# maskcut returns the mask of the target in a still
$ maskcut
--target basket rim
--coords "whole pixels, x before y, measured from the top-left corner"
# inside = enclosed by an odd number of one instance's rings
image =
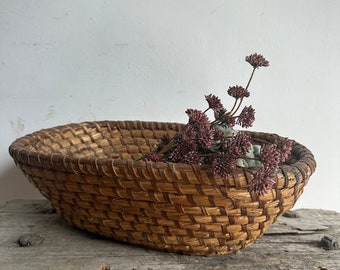
[[[173,122],[161,122],[125,120],[116,121],[112,120],[104,120],[100,121],[89,121],[77,123],[72,123],[39,130],[16,139],[9,147],[9,153],[16,163],[19,162],[26,164],[33,165],[42,168],[54,169],[55,164],[61,165],[60,170],[65,171],[69,171],[97,175],[108,175],[102,167],[110,167],[114,170],[109,173],[116,174],[115,168],[119,169],[124,167],[131,168],[147,168],[160,169],[174,171],[180,171],[180,170],[197,172],[197,170],[204,171],[211,170],[211,166],[207,165],[192,164],[165,162],[156,162],[140,160],[124,159],[117,159],[109,157],[74,157],[68,154],[40,152],[27,149],[28,143],[37,137],[44,139],[48,138],[46,134],[49,132],[54,132],[63,128],[70,127],[82,127],[87,126],[93,128],[101,128],[105,126],[123,124],[129,127],[131,125],[143,127],[147,126],[153,123],[157,123],[162,126],[171,127],[176,127],[180,128],[185,126],[185,124]],[[284,170],[288,167],[295,167],[304,172],[300,174],[310,176],[315,170],[316,162],[311,151],[301,144],[293,140],[293,148],[292,153],[298,160],[292,164],[281,164],[279,167],[280,170]],[[270,136],[273,140],[282,137],[274,133],[270,133],[251,131],[242,131],[251,135],[262,136]],[[235,173],[243,171],[243,168],[236,168]]]

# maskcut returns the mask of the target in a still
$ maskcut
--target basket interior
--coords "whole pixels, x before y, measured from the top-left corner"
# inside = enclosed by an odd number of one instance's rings
[[[53,157],[58,156],[62,164],[65,157],[69,157],[77,164],[83,160],[95,159],[106,160],[110,159],[127,160],[136,160],[156,149],[158,142],[165,134],[171,137],[184,128],[185,124],[154,122],[132,121],[100,121],[96,122],[86,122],[75,124],[71,124],[38,131],[24,137],[20,138],[10,146],[10,153],[17,158],[29,161],[34,155],[37,159],[38,164],[44,158],[49,161]],[[306,171],[305,175],[309,175],[315,168],[315,161],[313,156],[310,151],[298,143],[294,142],[293,150],[288,160],[283,165],[292,165],[302,171]],[[263,141],[271,142],[280,137],[275,134],[252,132],[247,132],[252,138],[259,138]]]
[[[157,144],[162,137],[167,134],[173,136],[179,129],[181,125],[169,124],[166,129],[156,125],[137,125],[141,122],[132,122],[129,124],[117,122],[111,123],[103,122],[99,122],[95,124],[91,123],[72,124],[44,130],[35,133],[31,139],[34,143],[31,142],[25,146],[27,150],[44,154],[57,154],[71,156],[74,158],[103,158],[126,159],[137,159],[150,152],[156,148]]]

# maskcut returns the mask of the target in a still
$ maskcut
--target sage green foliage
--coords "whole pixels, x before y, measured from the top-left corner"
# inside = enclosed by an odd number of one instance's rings
[[[261,162],[259,159],[260,159],[261,147],[260,145],[253,145],[253,143],[249,149],[249,151],[246,155],[247,159],[241,159],[243,158],[237,159],[237,165],[241,167],[249,168],[260,167],[262,163]]]

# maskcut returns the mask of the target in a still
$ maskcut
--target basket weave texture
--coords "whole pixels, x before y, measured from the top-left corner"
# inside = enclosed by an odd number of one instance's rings
[[[157,162],[135,161],[144,154],[153,150],[160,138],[167,134],[171,136],[183,128],[184,124],[134,121],[101,121],[65,125],[36,132],[18,139],[11,144],[9,151],[16,163],[28,178],[52,204],[59,215],[78,228],[105,236],[120,241],[153,249],[195,255],[225,255],[250,245],[282,214],[292,208],[294,204],[301,194],[316,166],[314,158],[310,151],[299,143],[294,142],[291,156],[285,164],[281,165],[277,173],[277,183],[271,191],[263,196],[248,192],[248,186],[252,176],[241,168],[226,180],[214,174],[209,166]],[[251,136],[271,142],[280,136],[272,134],[249,132]]]

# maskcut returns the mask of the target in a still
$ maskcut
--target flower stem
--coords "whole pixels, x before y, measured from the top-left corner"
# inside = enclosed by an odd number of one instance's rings
[[[238,100],[239,99],[235,98],[235,101],[231,110],[230,109],[230,114],[233,115],[233,111],[235,108]]]
[[[245,89],[248,90],[248,88],[250,84],[250,82],[251,82],[256,69],[257,68],[253,68],[253,70],[249,79],[247,85]]]
[[[234,111],[235,112],[232,112],[231,116],[234,116],[236,112],[237,112],[241,105],[243,101],[243,96],[240,100],[240,101],[237,107]]]
[[[202,112],[205,113],[211,108],[209,107],[204,111]]]
[[[245,90],[248,90],[250,84],[254,75],[255,71],[256,68],[253,68],[253,69],[247,84]],[[235,113],[237,112],[241,105],[243,101],[243,97],[242,97],[237,107],[231,115],[234,116]],[[236,106],[236,101],[235,104]],[[233,108],[234,110],[234,107]]]

